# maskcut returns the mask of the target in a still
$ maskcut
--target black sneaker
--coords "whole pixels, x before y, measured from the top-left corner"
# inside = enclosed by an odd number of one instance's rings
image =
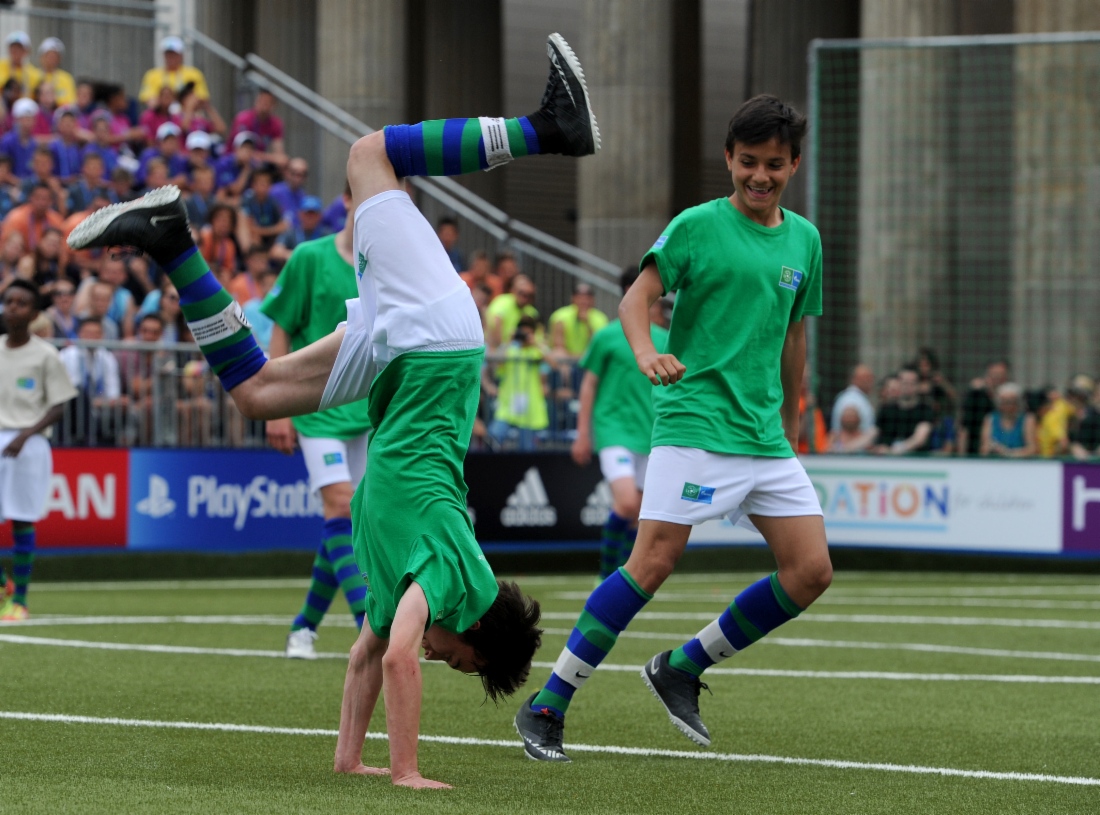
[[[160,263],[162,257],[171,261],[194,245],[189,231],[187,213],[178,187],[171,185],[158,188],[132,201],[112,205],[99,210],[82,221],[68,237],[68,245],[74,249],[110,246],[132,246],[149,253]]]
[[[547,708],[537,711],[530,708],[536,694],[532,694],[522,705],[514,720],[515,729],[524,741],[525,754],[532,760],[569,763],[571,759],[563,752],[563,740],[564,720]]]
[[[692,741],[703,747],[710,746],[710,734],[700,717],[698,700],[701,689],[710,689],[696,677],[669,666],[670,650],[653,657],[643,668],[641,677],[654,696],[663,704],[673,725]]]
[[[535,127],[544,151],[573,156],[583,156],[595,153],[601,146],[600,132],[592,110],[582,68],[574,52],[561,35],[554,32],[547,39],[547,52],[550,62],[550,71],[547,86],[537,115],[529,118],[535,125],[534,118],[543,119],[548,125],[547,129]]]

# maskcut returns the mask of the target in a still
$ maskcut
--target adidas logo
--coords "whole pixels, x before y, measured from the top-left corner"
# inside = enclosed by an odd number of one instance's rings
[[[582,524],[591,527],[602,527],[606,521],[613,504],[613,497],[607,479],[600,481],[586,500],[586,505],[582,508],[580,516]]]
[[[554,526],[557,522],[557,513],[555,508],[549,505],[549,500],[537,467],[531,467],[526,472],[522,480],[508,498],[500,516],[501,524],[506,527],[545,527]]]

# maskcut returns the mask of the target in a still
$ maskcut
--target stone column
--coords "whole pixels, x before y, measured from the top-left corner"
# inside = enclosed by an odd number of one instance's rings
[[[672,129],[676,126],[671,116],[672,0],[585,0],[582,6],[582,28],[577,50],[585,65],[589,90],[603,137],[603,149],[595,156],[579,160],[578,242],[582,248],[621,265],[636,264],[670,219],[672,187],[671,170]]]
[[[403,122],[406,116],[406,4],[404,0],[317,0],[316,53],[317,90],[321,95],[376,130],[387,124]],[[320,166],[314,166],[310,189],[323,190],[327,199],[342,192],[346,176],[347,144],[334,137],[325,134],[321,138],[323,157]]]
[[[1100,119],[1100,106],[1095,83],[1100,44],[1018,45],[1015,55],[1015,173],[1012,200],[1013,219],[1011,281],[1012,306],[1011,355],[1016,378],[1027,386],[1064,383],[1073,373],[1095,374],[1100,366],[1100,279],[1096,252],[1100,245],[1100,142],[1095,125]],[[1016,0],[1016,26],[1019,33],[1100,30],[1100,6],[1089,0],[1065,0],[1055,3],[1038,0]]]

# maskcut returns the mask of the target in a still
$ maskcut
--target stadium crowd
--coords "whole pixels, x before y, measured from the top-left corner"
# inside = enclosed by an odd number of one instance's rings
[[[198,356],[171,347],[192,340],[170,280],[147,256],[96,251],[70,252],[64,239],[89,213],[171,182],[183,188],[196,243],[221,282],[241,304],[265,350],[273,324],[259,307],[296,245],[341,230],[347,214],[342,195],[327,205],[309,191],[309,162],[287,154],[275,97],[263,90],[227,123],[211,101],[203,73],[184,62],[184,43],[176,36],[161,40],[163,66],[148,69],[135,100],[121,85],[73,77],[61,67],[66,47],[54,36],[38,44],[38,66],[29,61],[32,45],[26,32],[14,31],[4,41],[8,58],[0,60],[0,296],[14,278],[30,279],[39,287],[42,311],[32,330],[63,341],[121,341],[109,347],[71,344],[61,354],[80,397],[69,405],[57,442],[74,445],[263,445],[263,428],[240,417]],[[1076,376],[1063,391],[1050,387],[1027,391],[1011,381],[1008,363],[997,360],[961,396],[942,374],[935,352],[923,348],[912,362],[879,381],[866,365],[858,365],[827,413],[819,406],[808,370],[803,385],[802,453],[862,453],[887,455],[1100,456],[1100,390],[1087,375]],[[575,430],[580,359],[594,334],[608,324],[590,284],[576,284],[570,302],[541,319],[536,286],[509,251],[461,253],[458,222],[444,217],[437,225],[438,238],[479,306],[491,361],[484,368],[481,416],[474,433],[475,448],[531,450],[570,439]]]

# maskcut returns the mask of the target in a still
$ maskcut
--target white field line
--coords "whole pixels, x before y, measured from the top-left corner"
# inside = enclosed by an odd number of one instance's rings
[[[809,647],[937,653],[1003,658],[1087,662],[1100,662],[1100,655],[1064,652],[1029,651],[917,643],[889,643],[865,641],[844,641],[770,636],[759,641],[758,645],[770,645],[788,647]],[[287,626],[286,617],[275,615],[106,617],[52,616],[42,615],[20,622],[0,623],[0,629],[78,625],[177,624],[199,625],[216,624],[270,626]],[[683,642],[694,637],[696,633],[654,632],[628,630],[620,633],[619,638]],[[327,615],[325,627],[351,628],[356,625],[349,615]],[[572,628],[545,628],[543,633],[554,636],[570,636]]]
[[[1027,781],[1079,786],[1100,786],[1100,778],[1016,772],[1004,772],[872,762],[781,756],[653,749],[606,745],[568,744],[566,749],[575,753],[598,753],[630,756],[745,763],[760,763],[899,773],[1003,781]],[[292,728],[222,723],[182,722],[4,711],[0,711],[0,719],[78,724],[277,735],[337,737],[339,731],[317,728]],[[517,750],[523,745],[515,740],[426,735],[421,734],[419,740],[425,742],[453,745],[496,747]],[[368,740],[386,740],[386,734],[367,733]]]
[[[818,679],[905,681],[976,682],[1023,684],[1065,684],[1100,685],[1100,676],[1057,676],[898,672],[860,671],[806,671],[777,669],[715,668],[707,670],[707,676],[741,676]],[[0,634],[0,642],[22,645],[37,645],[98,650],[241,657],[286,658],[282,651],[145,644],[135,644],[47,638]],[[599,671],[638,673],[642,665],[600,664]],[[321,652],[317,657],[328,659],[346,659],[345,653]],[[533,668],[553,669],[555,662],[533,662]]]
[[[989,626],[1002,627],[1100,630],[1100,621],[1085,621],[1050,619],[1031,619],[897,615],[823,614],[812,611],[799,617],[797,621],[827,623],[879,624],[944,625],[953,626]],[[697,612],[641,612],[633,619],[655,621],[712,621],[715,617],[715,613]],[[542,612],[543,620],[576,620],[577,612]]]
[[[253,589],[258,590],[281,589],[306,589],[311,584],[308,579],[295,578],[291,579],[239,579],[118,581],[33,583],[34,593],[46,592],[61,593],[131,590],[136,591],[175,591],[198,590],[212,591],[223,590],[239,591]]]
[[[832,605],[965,607],[1020,609],[1100,610],[1100,601],[1076,600],[1005,600],[953,596],[927,597],[877,597],[863,596],[859,597],[839,596],[829,592],[815,603],[815,608]],[[728,605],[730,599],[719,595],[708,596],[697,593],[670,593],[656,594],[651,602],[669,602],[693,604]],[[558,592],[551,595],[551,599],[566,601],[585,601],[591,593],[579,592]]]

